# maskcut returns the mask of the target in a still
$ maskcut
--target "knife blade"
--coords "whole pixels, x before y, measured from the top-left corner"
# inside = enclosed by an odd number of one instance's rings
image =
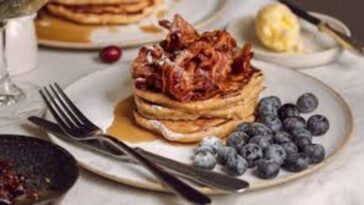
[[[220,189],[223,191],[232,192],[236,192],[240,193],[246,190],[250,185],[247,181],[226,175],[210,171],[204,170],[188,165],[182,163],[147,151],[140,148],[136,148],[136,150],[145,157],[146,157],[153,162],[166,168],[171,171],[177,175],[205,185],[206,185]],[[85,148],[93,150],[114,158],[120,159],[132,162],[127,156],[117,150],[110,151],[106,144],[101,144],[96,142],[92,143],[84,144],[84,142],[81,143],[66,136],[62,129],[56,124],[45,119],[34,116],[28,118],[28,120],[37,126],[46,131],[51,133],[56,136],[66,140],[71,141]]]
[[[286,0],[277,0],[280,2],[284,4],[288,7],[289,7],[291,11],[301,18],[317,26],[320,31],[330,36],[340,45],[344,48],[353,53],[359,55],[363,57],[364,55],[364,44],[357,39],[356,39],[341,32],[331,26],[326,22],[324,22],[318,18],[310,14],[310,13],[291,2]]]

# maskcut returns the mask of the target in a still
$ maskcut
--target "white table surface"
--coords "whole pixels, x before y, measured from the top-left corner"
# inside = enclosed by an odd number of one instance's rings
[[[349,205],[364,204],[364,195],[362,191],[364,187],[364,149],[364,132],[362,128],[364,112],[364,59],[346,52],[334,63],[312,69],[307,69],[303,71],[323,81],[335,89],[347,100],[354,114],[355,128],[352,141],[346,148],[332,163],[315,173],[306,177],[284,185],[270,189],[237,195],[221,196],[213,196],[213,204],[238,205],[246,204],[263,205],[302,205],[309,204],[332,205]],[[109,205],[135,205],[144,203],[149,205],[160,204],[184,204],[184,202],[171,195],[137,189],[109,181],[82,169],[81,174],[76,184],[66,196],[61,205],[98,205],[102,204]],[[63,86],[67,86],[79,78],[99,69],[107,69],[108,65],[96,62],[97,52],[89,52],[62,51],[42,48],[40,52],[39,67],[32,72],[15,78],[20,81],[30,81],[38,85],[44,85],[57,81]],[[235,18],[255,12],[260,6],[269,1],[255,0],[230,0],[224,14],[211,27],[222,27]],[[23,122],[18,124],[1,129],[0,133],[14,133],[45,137],[45,134]],[[120,63],[125,63],[133,58],[136,54],[136,49],[124,50],[124,57]]]

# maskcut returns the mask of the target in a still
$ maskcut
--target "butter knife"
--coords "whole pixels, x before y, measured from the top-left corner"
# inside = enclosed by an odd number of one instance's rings
[[[166,168],[170,171],[179,176],[204,185],[215,188],[219,189],[226,192],[236,192],[240,193],[244,191],[249,187],[249,183],[244,180],[239,179],[234,177],[219,173],[200,169],[153,153],[147,151],[140,148],[134,149],[151,161],[157,164]],[[106,144],[100,143],[100,141],[93,141],[80,143],[79,141],[74,140],[66,135],[60,127],[56,124],[45,119],[33,116],[28,118],[28,120],[37,126],[46,131],[51,133],[56,136],[89,149],[93,150],[111,157],[132,162],[130,158],[118,150],[113,149],[113,147]]]
[[[327,23],[312,15],[303,9],[289,1],[285,0],[280,0],[278,1],[284,4],[291,9],[292,12],[303,19],[317,26],[320,31],[327,34],[333,38],[339,45],[355,54],[357,54],[361,56],[364,56],[364,44],[358,40],[339,31],[334,28]]]

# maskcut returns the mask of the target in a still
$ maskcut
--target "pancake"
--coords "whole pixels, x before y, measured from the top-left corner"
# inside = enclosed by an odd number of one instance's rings
[[[131,12],[124,10],[117,6],[108,6],[104,8],[107,10],[114,10],[110,12],[97,13],[101,11],[101,5],[100,7],[85,7],[86,11],[79,9],[81,8],[58,4],[54,4],[50,3],[46,7],[49,12],[54,15],[77,23],[84,24],[125,24],[136,23],[140,21],[145,18],[152,12],[156,5],[162,2],[162,0],[154,0],[154,3],[140,10]],[[89,9],[92,8],[93,11],[96,11],[96,13],[92,13],[93,12],[88,13],[87,8]],[[119,13],[114,13],[118,11]]]
[[[50,2],[53,2],[58,3],[66,5],[99,5],[114,4],[118,4],[133,3],[137,3],[141,1],[142,0],[54,0]]]
[[[135,111],[134,114],[135,120],[137,124],[146,129],[162,136],[166,139],[170,141],[186,143],[198,142],[205,136],[213,135],[222,138],[226,137],[229,134],[236,128],[236,126],[243,122],[253,122],[255,118],[254,116],[250,116],[244,119],[240,120],[230,120],[218,119],[220,120],[213,119],[211,120],[205,119],[200,122],[203,126],[199,125],[200,127],[194,132],[178,132],[178,130],[186,131],[188,126],[197,126],[194,121],[184,122],[186,121],[161,121],[154,119],[149,119],[144,117]]]
[[[145,119],[153,120],[157,120],[164,125],[169,129],[174,132],[183,133],[192,133],[197,132],[208,129],[214,127],[215,127],[228,121],[227,119],[219,118],[210,118],[212,119],[204,118],[200,118],[195,120],[189,121],[181,121],[167,120],[163,120],[153,119],[147,118],[137,112],[134,114],[144,118]]]
[[[135,102],[138,108],[138,112],[144,116],[149,118],[153,118],[165,120],[195,120],[202,117],[205,118],[222,118],[238,120],[238,119],[242,119],[253,114],[257,103],[257,97],[263,88],[262,86],[257,86],[249,95],[245,100],[241,102],[234,106],[229,106],[217,109],[203,110],[198,113],[190,113],[176,109],[173,109],[150,103],[144,100],[139,97],[135,97]]]
[[[96,14],[106,14],[104,13],[113,14],[120,14],[137,13],[144,9],[153,5],[155,1],[151,0],[141,0],[140,2],[134,3],[122,4],[102,5],[87,5],[69,6],[65,6],[69,9],[71,9],[75,12],[81,13]]]
[[[197,101],[186,102],[182,102],[176,101],[161,93],[157,93],[149,91],[143,91],[134,87],[134,95],[135,95],[149,102],[171,108],[176,109],[190,113],[200,113],[206,110],[218,109],[219,108],[226,107],[232,104],[240,103],[241,101],[245,101],[247,97],[255,87],[261,85],[264,79],[264,75],[260,72],[256,72],[251,78],[247,84],[238,92],[233,93],[229,95],[223,96],[219,96],[205,100]]]

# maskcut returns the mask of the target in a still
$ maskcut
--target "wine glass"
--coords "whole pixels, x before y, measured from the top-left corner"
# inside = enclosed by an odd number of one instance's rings
[[[24,118],[32,114],[39,113],[39,111],[43,109],[43,106],[37,91],[37,87],[30,84],[23,84],[15,85],[8,72],[7,57],[6,52],[7,48],[6,27],[8,21],[14,18],[24,16],[31,15],[35,13],[48,2],[45,0],[0,0],[0,72],[0,126],[12,123]]]

